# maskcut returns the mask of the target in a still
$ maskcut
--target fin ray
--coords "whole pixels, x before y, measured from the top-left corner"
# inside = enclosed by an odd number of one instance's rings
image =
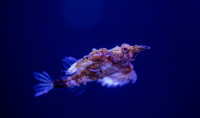
[[[34,86],[35,93],[35,97],[37,97],[44,94],[48,93],[53,87],[52,79],[51,78],[48,74],[48,72],[47,74],[44,70],[43,73],[34,72],[34,75],[35,79],[39,80],[41,83],[38,83],[38,84]]]
[[[35,79],[36,79],[43,82],[50,82],[51,80],[51,78],[47,76],[44,75],[44,73],[45,73],[47,72],[43,72],[43,74],[37,72],[34,72],[34,75]]]
[[[67,69],[74,63],[78,61],[76,58],[69,56],[70,57],[66,57],[62,60],[63,62],[63,66]]]
[[[84,90],[85,92],[86,86],[87,85],[83,85],[82,83],[82,85],[74,87],[72,87],[68,88],[68,91],[72,94],[76,95],[80,95],[83,94]]]

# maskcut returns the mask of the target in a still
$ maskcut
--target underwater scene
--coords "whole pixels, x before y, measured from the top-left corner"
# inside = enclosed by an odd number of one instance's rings
[[[0,99],[1,106],[0,117],[3,118],[200,118],[199,110],[200,102],[200,91],[199,68],[200,52],[199,29],[200,19],[198,3],[186,1],[162,0],[62,0],[58,1],[54,0],[10,0],[6,1],[2,1],[2,16],[1,57],[2,61],[1,68],[1,89],[2,91]]]

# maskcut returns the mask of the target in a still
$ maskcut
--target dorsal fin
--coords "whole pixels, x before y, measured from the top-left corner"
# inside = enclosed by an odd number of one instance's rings
[[[76,58],[69,56],[70,57],[66,57],[62,60],[63,62],[63,66],[67,69],[74,63],[78,61]]]

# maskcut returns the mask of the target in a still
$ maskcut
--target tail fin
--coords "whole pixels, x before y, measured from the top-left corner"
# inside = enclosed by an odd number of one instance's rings
[[[48,74],[48,72],[47,74],[44,70],[43,73],[34,72],[34,75],[35,79],[36,79],[42,82],[38,84],[34,87],[35,91],[35,97],[37,97],[44,94],[48,93],[53,87],[53,84],[51,78]]]

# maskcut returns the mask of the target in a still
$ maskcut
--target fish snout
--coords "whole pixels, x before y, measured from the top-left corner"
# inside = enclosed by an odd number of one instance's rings
[[[148,50],[146,51],[150,50],[150,47],[149,46],[145,46],[141,45],[143,46],[139,46],[140,50]]]

